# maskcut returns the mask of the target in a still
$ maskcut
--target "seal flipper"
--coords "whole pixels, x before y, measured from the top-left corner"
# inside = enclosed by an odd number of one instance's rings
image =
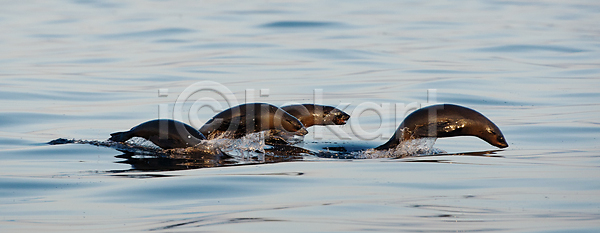
[[[109,134],[112,136],[108,139],[108,140],[116,142],[124,142],[132,138],[131,131],[127,131],[123,132],[117,132]]]

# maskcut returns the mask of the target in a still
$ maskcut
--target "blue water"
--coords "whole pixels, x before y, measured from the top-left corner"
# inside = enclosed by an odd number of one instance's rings
[[[354,232],[365,231],[396,232],[597,232],[600,228],[600,51],[600,4],[593,1],[373,1],[270,1],[266,2],[128,1],[13,1],[0,8],[0,131],[0,232],[147,232]],[[238,102],[267,102],[277,105],[318,102],[344,108],[359,127],[313,127],[300,146],[316,152],[324,147],[368,148],[383,144],[414,106],[450,102],[478,110],[498,125],[511,146],[501,151],[474,137],[438,138],[434,147],[447,153],[396,158],[350,159],[324,158],[304,153],[287,162],[197,168],[209,161],[136,155],[132,158],[114,148],[84,144],[47,145],[56,138],[103,141],[113,132],[126,130],[146,120],[181,113],[177,118],[198,127],[215,113],[211,108],[194,108],[194,102],[206,97],[225,107],[223,96],[210,91],[195,92],[183,99],[183,93],[196,82],[216,82],[227,88]],[[372,111],[358,111],[365,106],[382,106],[381,116]],[[182,111],[172,109],[183,102]]]

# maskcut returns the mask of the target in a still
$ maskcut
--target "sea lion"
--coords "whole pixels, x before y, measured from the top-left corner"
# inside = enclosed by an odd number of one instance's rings
[[[296,118],[280,108],[276,106],[266,103],[249,103],[236,106],[223,111],[217,114],[198,130],[209,139],[222,138],[240,138],[248,134],[268,130],[275,130],[278,132],[286,132],[302,136],[307,134],[308,132],[302,123]]]
[[[337,108],[331,106],[312,104],[296,104],[280,107],[284,110],[301,121],[306,128],[316,125],[344,125],[350,117],[350,115]],[[286,132],[272,130],[267,133],[265,140],[267,144],[274,145],[293,144],[293,136]]]
[[[139,137],[147,139],[163,149],[184,148],[196,145],[207,138],[205,136],[190,125],[178,121],[167,119],[159,119],[155,120],[151,120],[140,124],[132,128],[128,131],[111,133],[110,141],[119,142],[124,142],[133,137]]]
[[[280,107],[285,111],[295,117],[302,122],[305,127],[310,127],[314,125],[344,125],[351,116],[341,110],[334,107],[330,106],[311,104],[297,104],[295,105],[291,105]]]
[[[435,137],[476,136],[494,146],[505,149],[508,145],[500,129],[492,122],[480,113],[472,109],[456,105],[448,104],[430,106],[416,110],[404,119],[392,137],[384,144],[374,149],[378,150],[389,149],[397,146],[400,142],[412,139],[428,137]]]

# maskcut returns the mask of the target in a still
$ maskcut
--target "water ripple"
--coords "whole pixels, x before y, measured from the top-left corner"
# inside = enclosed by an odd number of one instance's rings
[[[74,0],[73,2],[77,4],[92,6],[94,8],[115,8],[120,7],[123,5],[121,4],[113,3],[104,1],[90,0]]]
[[[116,99],[120,98],[113,94],[107,93],[72,91],[39,91],[36,93],[23,92],[9,91],[0,92],[0,100],[17,100],[21,101],[26,100],[50,100],[73,101],[103,101],[109,99]]]
[[[293,52],[295,52],[308,55],[314,57],[326,59],[339,60],[346,60],[365,59],[369,55],[373,55],[375,54],[359,50],[345,49],[344,50],[338,49],[300,49]]]
[[[275,46],[271,44],[261,43],[207,43],[204,43],[196,45],[185,46],[186,49],[213,49],[217,50],[230,49],[251,48],[258,48],[273,47]]]
[[[62,190],[73,189],[85,187],[90,185],[80,182],[75,183],[54,179],[38,179],[16,178],[10,178],[2,177],[0,180],[0,197],[11,197],[18,196],[21,198],[27,196],[33,196],[38,195],[38,193],[42,191],[47,192],[59,192]]]
[[[575,53],[580,52],[584,52],[588,50],[579,49],[561,46],[541,45],[505,45],[501,46],[497,46],[477,49],[478,51],[485,52],[506,52],[511,53],[534,52],[539,52],[541,51],[550,52]]]
[[[437,74],[474,74],[489,73],[487,72],[468,71],[454,70],[441,70],[430,69],[426,70],[409,70],[405,72],[416,73]]]
[[[271,28],[305,28],[326,27],[340,27],[345,25],[345,24],[334,22],[330,22],[308,21],[277,21],[275,22],[269,23],[261,25],[260,27]]]
[[[147,38],[151,38],[169,36],[174,35],[194,32],[194,30],[183,28],[164,28],[160,29],[141,31],[136,32],[120,33],[103,35],[99,36],[103,39],[128,39]]]

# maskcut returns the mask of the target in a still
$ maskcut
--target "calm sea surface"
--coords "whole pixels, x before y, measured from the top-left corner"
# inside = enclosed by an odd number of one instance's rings
[[[111,1],[75,0],[71,1],[5,1],[0,9],[0,204],[0,232],[472,232],[600,232],[600,4],[596,1],[179,1]],[[501,151],[474,137],[439,138],[434,147],[448,153],[400,158],[340,159],[305,155],[300,161],[189,169],[182,169],[177,159],[130,157],[114,148],[82,144],[47,145],[56,138],[103,141],[113,132],[126,130],[146,120],[182,113],[176,118],[198,127],[215,113],[211,108],[194,108],[194,100],[211,99],[225,105],[224,95],[207,89],[184,96],[196,82],[221,84],[239,102],[266,102],[278,105],[315,102],[344,107],[357,127],[331,127],[349,136],[339,137],[327,127],[315,127],[300,146],[315,151],[327,147],[370,148],[385,142],[412,106],[436,103],[453,103],[476,109],[498,124],[511,146]],[[183,101],[183,112],[172,108]],[[156,169],[170,163],[176,168]]]

